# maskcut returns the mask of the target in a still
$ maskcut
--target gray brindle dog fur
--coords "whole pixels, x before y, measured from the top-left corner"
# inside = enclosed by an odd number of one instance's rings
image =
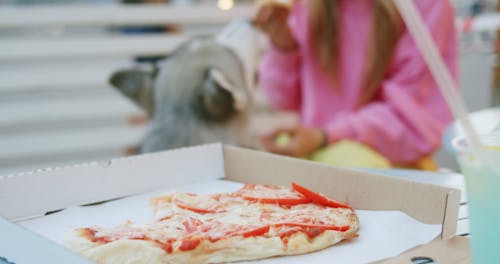
[[[154,70],[149,71],[138,69],[121,70],[113,74],[110,79],[110,83],[131,100],[144,109],[150,119],[150,130],[139,146],[139,152],[144,153],[214,142],[221,142],[232,144],[245,145],[245,131],[247,126],[251,99],[245,79],[242,62],[230,48],[217,42],[214,38],[202,37],[193,39],[182,46],[166,59],[158,64]]]

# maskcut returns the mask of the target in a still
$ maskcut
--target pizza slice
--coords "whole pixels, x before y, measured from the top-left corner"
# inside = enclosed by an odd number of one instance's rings
[[[99,263],[222,263],[235,261],[259,259],[278,256],[301,254],[326,248],[343,240],[356,237],[359,226],[359,221],[353,209],[349,206],[335,201],[319,193],[314,192],[293,182],[292,188],[264,185],[247,184],[242,188],[232,193],[224,193],[209,195],[200,195],[185,193],[175,193],[151,199],[155,218],[154,223],[141,225],[129,222],[114,228],[103,228],[95,227],[77,229],[73,238],[72,247],[83,255]]]

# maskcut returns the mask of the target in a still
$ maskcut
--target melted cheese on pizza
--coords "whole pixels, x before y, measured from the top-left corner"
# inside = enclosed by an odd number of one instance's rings
[[[302,194],[291,189],[280,187],[261,185],[247,185],[234,193],[225,193],[210,195],[201,195],[181,193],[174,193],[160,197],[153,198],[151,202],[154,212],[156,221],[151,224],[137,224],[129,222],[114,228],[83,228],[78,230],[79,234],[90,242],[102,245],[124,240],[133,241],[148,241],[160,248],[168,254],[179,252],[198,251],[208,247],[207,244],[236,243],[237,239],[264,238],[274,242],[277,237],[281,242],[281,246],[285,251],[288,246],[297,252],[305,250],[296,244],[305,239],[311,243],[317,237],[329,237],[330,241],[335,241],[354,236],[358,226],[357,218],[350,207],[342,205],[336,208],[313,202],[314,197],[307,197]],[[336,236],[332,234],[350,232],[345,236]],[[326,200],[325,204],[339,204]],[[294,242],[290,242],[291,237]]]

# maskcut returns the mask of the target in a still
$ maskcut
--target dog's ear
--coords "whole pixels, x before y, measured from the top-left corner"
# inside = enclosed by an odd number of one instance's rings
[[[135,103],[146,111],[149,116],[151,116],[153,112],[154,106],[154,91],[153,87],[154,81],[154,73],[136,69],[129,69],[127,70],[120,70],[112,74],[109,80],[110,84],[115,87],[119,91],[126,96]]]
[[[226,81],[222,73],[216,70],[208,70],[205,75],[205,78],[202,85],[202,101],[200,102],[202,106],[204,116],[210,120],[219,121],[224,121],[235,115],[238,109],[230,87],[231,84]]]
[[[224,75],[224,79],[231,85],[224,86],[231,94],[235,101],[236,107],[239,112],[250,106],[251,97],[249,88],[246,80],[242,62],[236,53],[231,49],[211,38],[196,38],[191,41],[188,47],[188,50],[196,60],[197,64],[202,68],[209,70],[216,70]],[[218,79],[214,75],[212,78]],[[219,83],[219,79],[215,81]]]

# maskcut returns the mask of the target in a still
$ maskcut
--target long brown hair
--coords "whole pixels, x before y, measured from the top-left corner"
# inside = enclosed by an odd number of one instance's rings
[[[363,95],[357,105],[362,105],[371,100],[376,93],[391,61],[395,49],[403,28],[403,24],[395,5],[392,0],[368,0],[373,2],[374,11],[372,37],[369,54],[369,63],[365,69]],[[323,69],[329,73],[335,83],[338,81],[340,46],[340,13],[338,0],[307,0],[310,14],[310,37],[311,45]]]

